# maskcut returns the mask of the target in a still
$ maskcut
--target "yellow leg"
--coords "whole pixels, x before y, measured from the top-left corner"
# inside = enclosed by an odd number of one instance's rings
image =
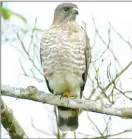
[[[64,98],[65,97],[69,97],[67,98],[72,97],[76,97],[76,94],[71,94],[71,93],[67,91],[63,93]]]

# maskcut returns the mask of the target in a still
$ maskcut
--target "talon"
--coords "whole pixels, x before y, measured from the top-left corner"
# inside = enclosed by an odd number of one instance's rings
[[[63,96],[66,97],[70,98],[71,97],[76,97],[76,95],[75,94],[71,94],[71,93],[67,91],[63,93]]]

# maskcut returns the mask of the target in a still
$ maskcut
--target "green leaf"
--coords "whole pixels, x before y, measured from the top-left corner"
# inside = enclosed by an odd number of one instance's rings
[[[33,28],[33,32],[36,31],[43,32],[43,30],[38,28]]]
[[[21,15],[12,11],[12,10],[5,8],[0,8],[0,12],[2,16],[5,20],[9,20],[12,15],[13,15],[19,18],[25,23],[27,23],[26,17],[25,19],[22,15]]]
[[[0,12],[2,16],[5,20],[9,20],[12,14],[12,11],[10,9],[4,8],[0,8]]]
[[[26,18],[25,18],[21,15],[17,13],[13,12],[12,11],[12,15],[13,15],[21,19],[21,21],[22,19],[24,23],[28,23],[27,22]]]

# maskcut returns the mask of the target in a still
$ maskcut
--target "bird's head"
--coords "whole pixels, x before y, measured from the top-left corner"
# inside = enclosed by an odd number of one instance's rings
[[[54,15],[54,21],[59,22],[69,21],[73,21],[76,20],[76,16],[78,13],[78,8],[75,4],[71,3],[63,3],[59,5],[58,5],[55,10]]]

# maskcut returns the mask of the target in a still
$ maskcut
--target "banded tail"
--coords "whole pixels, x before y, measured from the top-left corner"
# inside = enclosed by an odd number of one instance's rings
[[[78,127],[78,114],[79,110],[68,108],[62,107],[58,107],[58,125],[60,130],[63,131],[73,131],[77,129]]]

